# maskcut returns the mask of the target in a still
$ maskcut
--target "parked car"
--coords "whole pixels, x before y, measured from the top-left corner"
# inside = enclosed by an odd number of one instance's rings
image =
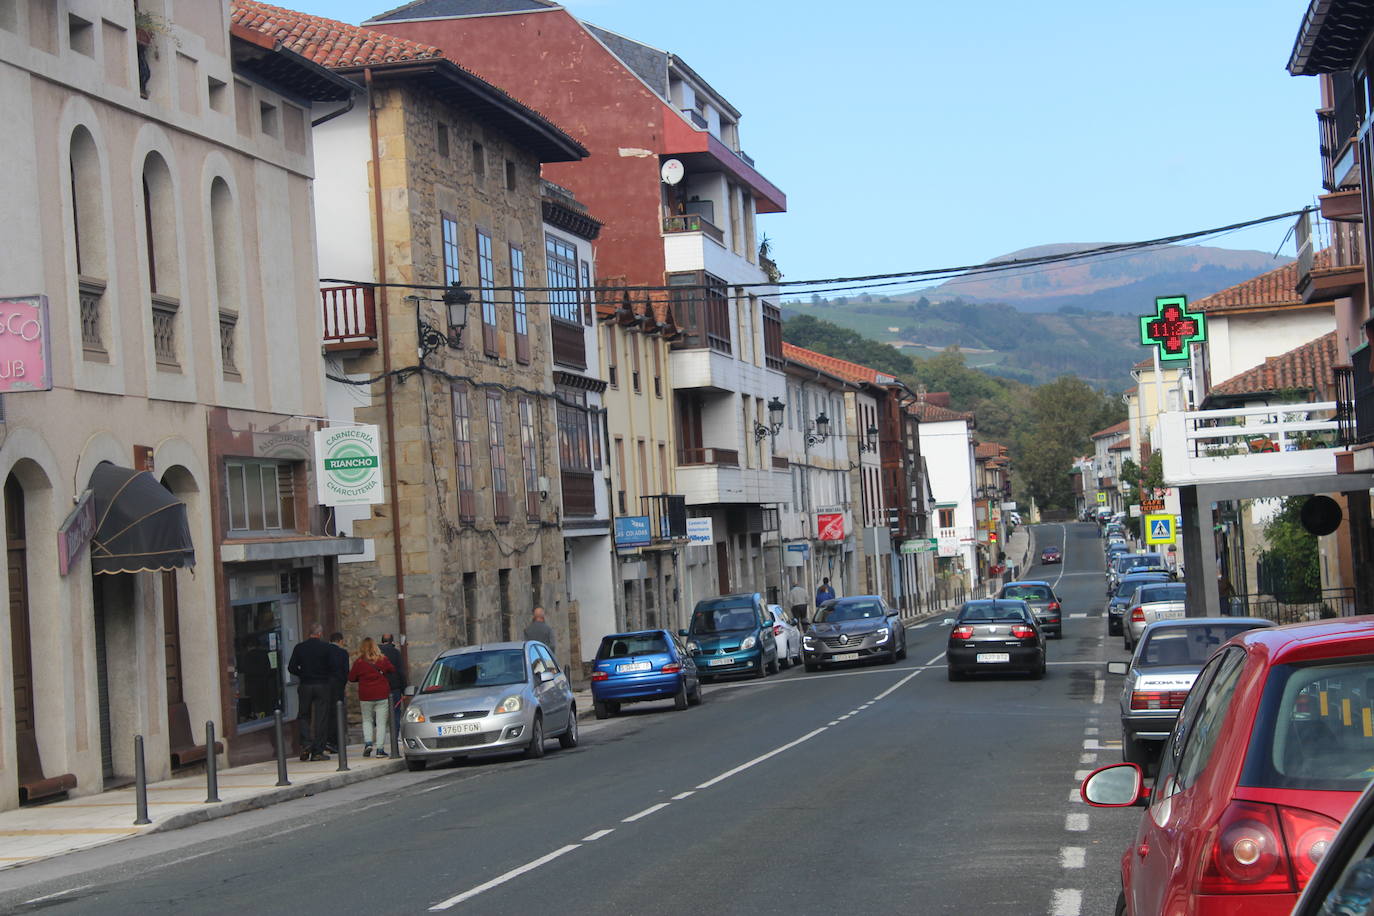
[[[1143,582],[1128,599],[1123,614],[1123,642],[1127,652],[1132,650],[1147,624],[1159,620],[1179,618],[1186,616],[1187,584],[1179,581]]]
[[[1041,556],[1041,564],[1057,564],[1062,563],[1062,553],[1060,548],[1055,545],[1050,545],[1042,549]]]
[[[959,681],[971,673],[1021,671],[1037,679],[1043,677],[1046,671],[1045,639],[1028,604],[1022,600],[984,599],[965,602],[956,616],[945,622],[953,625],[947,643],[947,676],[950,681]]]
[[[784,669],[802,663],[802,633],[797,620],[786,614],[779,605],[769,604],[767,608],[772,622],[779,660],[779,666]]]
[[[1124,540],[1126,535],[1124,525],[1113,522],[1106,525],[1103,536],[1110,540],[1114,538]]]
[[[1027,603],[1046,636],[1056,638],[1062,638],[1062,616],[1060,599],[1048,582],[1041,580],[1023,580],[1004,584],[996,598],[1021,600]]]
[[[1146,766],[1169,735],[1199,671],[1214,651],[1234,636],[1249,629],[1270,626],[1272,622],[1259,618],[1208,617],[1161,621],[1146,627],[1140,639],[1138,650],[1129,662],[1109,662],[1108,673],[1126,675],[1119,703],[1122,732],[1122,755],[1124,760]]]
[[[696,603],[689,627],[678,634],[687,639],[686,647],[698,666],[698,676],[705,681],[719,675],[751,673],[758,677],[777,672],[779,654],[771,620],[758,593],[742,593],[705,599]]]
[[[596,718],[603,719],[618,713],[622,704],[671,698],[678,710],[699,704],[702,698],[697,666],[690,654],[677,638],[664,629],[606,635],[597,650],[590,682]]]
[[[579,743],[575,700],[567,678],[546,646],[534,641],[495,643],[451,649],[439,654],[420,684],[406,689],[412,699],[402,719],[400,743],[407,766],[412,771],[422,770],[430,760],[463,757],[480,752],[522,750],[528,758],[543,757],[545,740],[556,735],[562,747],[573,748]]]
[[[1132,573],[1141,572],[1171,572],[1162,555],[1158,553],[1126,553],[1117,557],[1109,566],[1107,574],[1108,582],[1108,594],[1112,593],[1115,589],[1116,584],[1122,576]]]
[[[1145,806],[1137,834],[1121,858],[1122,895],[1116,911],[1137,916],[1175,913],[1262,916],[1288,915],[1374,771],[1374,729],[1367,728],[1374,675],[1374,617],[1356,617],[1256,629],[1238,635],[1216,652],[1200,672],[1162,754],[1153,789],[1145,788],[1140,766],[1125,762],[1098,769],[1082,783],[1082,799],[1097,807]]]
[[[1168,572],[1151,571],[1134,573],[1124,577],[1116,584],[1114,592],[1109,592],[1109,598],[1105,610],[1108,635],[1122,635],[1124,611],[1135,591],[1141,584],[1172,581]]]
[[[901,623],[899,611],[888,606],[880,595],[868,595],[833,599],[821,604],[803,636],[803,655],[806,671],[815,671],[824,665],[877,659],[890,663],[906,658],[907,652],[905,627]]]
[[[1108,541],[1104,549],[1105,564],[1104,569],[1104,578],[1110,578],[1111,568],[1116,558],[1131,551],[1123,539],[1118,538]]]

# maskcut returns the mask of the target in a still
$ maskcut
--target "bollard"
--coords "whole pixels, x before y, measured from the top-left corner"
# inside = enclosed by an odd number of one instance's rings
[[[390,712],[388,720],[388,725],[390,729],[389,742],[389,754],[392,759],[396,759],[400,756],[399,743],[399,721],[402,717]]]
[[[275,786],[287,786],[292,785],[287,777],[287,770],[281,709],[277,709],[274,713],[274,726],[277,756],[278,779]]]
[[[347,763],[347,725],[344,701],[336,701],[336,710],[338,761],[337,771],[346,771],[350,769]]]
[[[151,823],[148,813],[146,774],[144,758],[143,735],[136,735],[134,752],[136,805],[136,814],[135,825],[145,825]]]
[[[222,800],[218,797],[217,784],[217,762],[215,730],[213,721],[206,721],[206,743],[207,753],[206,764],[207,786],[207,796],[206,803],[218,803]]]

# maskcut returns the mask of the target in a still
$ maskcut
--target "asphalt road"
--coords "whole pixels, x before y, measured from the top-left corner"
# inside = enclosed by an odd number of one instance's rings
[[[1038,525],[1036,545],[1063,544],[1065,564],[1031,569],[1026,578],[1047,578],[1064,598],[1064,639],[1051,641],[1049,675],[1040,681],[1005,675],[949,684],[942,662],[947,629],[938,618],[910,629],[907,662],[808,675],[796,669],[767,679],[713,685],[702,706],[675,713],[669,703],[628,707],[625,716],[584,726],[580,748],[560,751],[552,742],[544,760],[489,760],[402,774],[172,833],[150,835],[0,874],[0,911],[115,914],[210,913],[421,913],[435,909],[484,914],[666,912],[1004,914],[1110,914],[1119,888],[1119,856],[1133,834],[1139,810],[1091,810],[1076,799],[1081,772],[1119,759],[1118,678],[1104,676],[1104,659],[1125,657],[1119,640],[1105,641],[1101,544],[1094,525]]]

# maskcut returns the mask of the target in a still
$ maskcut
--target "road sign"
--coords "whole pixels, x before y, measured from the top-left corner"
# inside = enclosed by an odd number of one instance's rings
[[[1098,504],[1106,504],[1108,500],[1106,491],[1098,491],[1096,494],[1096,500]]]
[[[1176,539],[1176,517],[1170,514],[1153,514],[1145,516],[1145,540],[1147,545],[1168,544],[1174,543]]]

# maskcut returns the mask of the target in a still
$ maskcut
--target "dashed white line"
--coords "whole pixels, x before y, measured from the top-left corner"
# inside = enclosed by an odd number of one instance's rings
[[[1082,769],[1076,771],[1074,775],[1074,782],[1081,782],[1091,774],[1092,770]]]
[[[1094,736],[1099,734],[1099,727],[1086,727],[1083,734],[1087,735]]]
[[[593,842],[615,831],[613,827],[605,829],[599,830],[583,838],[583,842]]]
[[[1078,613],[1072,613],[1068,615],[1071,619],[1080,619],[1088,617],[1087,613],[1080,612]]]
[[[839,724],[839,720],[833,720],[828,723],[828,726],[835,726]]]
[[[1085,868],[1086,849],[1083,847],[1062,847],[1060,851],[1060,857],[1061,867],[1065,869]]]
[[[1070,791],[1069,802],[1072,804],[1084,804],[1081,794],[1081,787],[1076,787]]]
[[[509,871],[469,890],[449,898],[430,907],[430,911],[440,911],[445,910],[535,869],[580,847],[581,844],[568,844],[550,853]]]
[[[724,772],[713,778],[695,787],[699,791],[710,787],[747,769],[803,743],[813,738],[827,730],[828,726],[818,728],[795,740]]]
[[[1093,703],[1099,705],[1103,703],[1105,690],[1105,681],[1099,674],[1094,680],[1094,686]]]
[[[1073,832],[1086,832],[1089,828],[1089,818],[1088,814],[1079,812],[1066,815],[1065,826],[1065,830]]]
[[[1050,916],[1079,916],[1082,905],[1082,891],[1074,889],[1055,889],[1049,911]]]
[[[628,817],[622,819],[622,823],[631,823],[650,815],[660,810],[669,806],[669,802],[664,802],[656,804]]]
[[[945,656],[945,652],[943,650],[924,664],[928,666],[932,665],[940,659]]]
[[[672,795],[672,800],[679,801],[687,798],[696,793],[695,790],[688,790],[673,796]]]
[[[25,901],[25,904],[33,904],[57,899],[94,886],[90,884],[73,887],[53,893],[41,896]]]
[[[1084,752],[1080,757],[1080,764],[1096,764],[1098,757],[1096,753]]]

